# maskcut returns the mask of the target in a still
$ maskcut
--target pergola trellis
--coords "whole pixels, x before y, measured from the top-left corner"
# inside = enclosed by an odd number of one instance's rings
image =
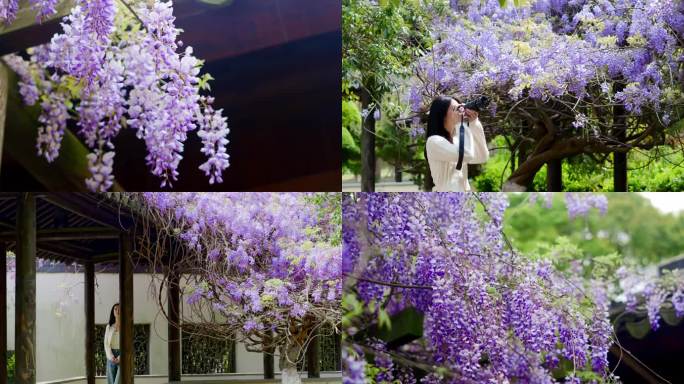
[[[116,194],[105,195],[85,193],[0,193],[0,313],[0,383],[7,383],[6,282],[6,250],[14,250],[16,258],[15,341],[15,382],[35,384],[36,380],[36,337],[36,258],[83,265],[85,277],[85,363],[87,384],[95,384],[95,264],[102,263],[119,264],[119,300],[120,306],[121,384],[131,384],[134,378],[133,353],[133,281],[134,265],[141,260],[133,253],[137,215],[116,199]],[[168,342],[168,381],[175,382],[181,381],[181,353],[180,310],[181,291],[179,282],[182,271],[175,267],[174,257],[169,256],[164,262],[167,292]],[[308,377],[320,377],[318,340],[307,351]],[[263,354],[264,378],[274,379],[274,358],[272,354]]]

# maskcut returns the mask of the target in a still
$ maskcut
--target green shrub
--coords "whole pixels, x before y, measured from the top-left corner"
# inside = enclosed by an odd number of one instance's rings
[[[8,351],[7,362],[8,383],[13,384],[14,382],[15,360],[15,356],[13,351]]]
[[[653,150],[639,152],[633,151],[628,154],[628,191],[684,191],[684,155],[680,152],[674,152],[670,147],[662,147]],[[564,159],[562,166],[564,191],[584,191],[607,192],[613,191],[613,172],[612,163],[598,164],[585,155],[580,155],[569,159]],[[504,184],[510,174],[509,152],[505,150],[498,150],[483,167],[482,173],[474,178],[471,183],[477,191],[500,191],[502,183],[502,172]],[[543,166],[536,175],[534,181],[534,189],[540,191],[546,190],[546,166]],[[499,147],[503,144],[497,136],[492,145]]]

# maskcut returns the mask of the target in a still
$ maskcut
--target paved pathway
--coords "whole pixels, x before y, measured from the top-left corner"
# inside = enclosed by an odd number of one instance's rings
[[[375,190],[377,192],[416,192],[420,191],[419,187],[411,182],[410,181],[401,183],[391,182],[382,182],[376,183]],[[361,191],[361,186],[359,182],[349,181],[343,181],[342,186],[342,192],[357,192]]]

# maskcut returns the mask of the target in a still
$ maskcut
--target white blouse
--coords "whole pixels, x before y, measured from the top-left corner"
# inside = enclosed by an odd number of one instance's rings
[[[456,127],[453,144],[443,137],[438,135],[430,136],[426,142],[426,151],[431,174],[435,185],[432,191],[441,192],[466,192],[471,190],[468,180],[467,169],[467,164],[478,164],[486,162],[489,158],[489,152],[482,126],[478,118],[467,125],[464,134],[464,156],[461,170],[456,170],[459,154],[459,137],[458,132],[460,124]]]
[[[106,327],[104,341],[104,347],[107,359],[111,361],[114,357],[112,349],[119,349],[119,333],[116,329],[116,325],[107,325]],[[113,339],[116,338],[116,340]]]

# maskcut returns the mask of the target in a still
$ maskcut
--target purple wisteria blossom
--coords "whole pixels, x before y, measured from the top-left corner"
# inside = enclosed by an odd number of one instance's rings
[[[314,336],[314,331],[326,326],[337,330],[340,319],[340,300],[342,292],[340,230],[340,194],[286,193],[141,193],[132,197],[148,208],[149,217],[163,229],[155,236],[181,242],[188,250],[185,259],[185,272],[196,277],[187,283],[187,311],[211,324],[218,322],[207,315],[204,306],[209,304],[220,317],[218,328],[225,336],[244,342],[249,350],[279,349],[282,357],[281,366],[292,383],[297,382],[296,364],[303,359],[305,347]],[[169,256],[162,250],[151,257],[158,262]]]
[[[349,294],[357,297],[371,310],[370,321],[377,318],[380,305],[391,315],[412,307],[423,314],[423,337],[406,357],[437,368],[420,382],[434,383],[511,382],[557,383],[555,370],[570,362],[576,371],[588,371],[607,380],[610,376],[606,355],[612,342],[612,330],[608,316],[607,286],[594,282],[586,281],[572,268],[568,273],[555,269],[552,260],[527,258],[507,246],[503,233],[503,222],[508,200],[505,194],[425,193],[362,193],[343,197],[343,267],[349,281]],[[391,382],[400,375],[399,362],[378,351],[375,355],[375,382]],[[576,205],[568,208],[569,216],[585,214],[591,206],[602,210],[604,199],[574,196]],[[379,351],[376,341],[352,341],[350,356],[360,356],[354,345]],[[351,358],[345,375],[351,383],[360,373]],[[368,323],[354,324],[353,334],[358,334]],[[581,203],[586,204],[586,211],[576,207]]]
[[[157,0],[131,4],[135,17],[128,8],[112,0],[78,0],[61,24],[64,31],[53,36],[50,43],[29,50],[30,60],[26,61],[16,54],[2,58],[19,76],[20,93],[27,104],[32,105],[41,99],[42,110],[37,146],[38,154],[50,162],[58,157],[64,130],[70,119],[76,120],[77,131],[91,152],[88,156],[89,168],[92,174],[85,184],[92,190],[103,191],[113,186],[111,162],[115,151],[113,141],[123,128],[132,128],[145,143],[147,149],[146,162],[150,172],[160,178],[162,187],[169,186],[178,179],[178,168],[183,156],[184,145],[190,132],[196,131],[203,142],[202,152],[208,159],[198,168],[208,176],[210,184],[221,183],[223,171],[229,167],[229,156],[226,150],[229,130],[222,110],[212,109],[212,98],[200,94],[210,77],[200,74],[202,63],[194,56],[192,47],[183,47],[178,38],[181,31],[175,27],[172,1]],[[55,0],[37,0],[30,2],[42,18],[54,13]],[[0,22],[10,23],[16,13],[16,1],[11,1],[0,8]]]

